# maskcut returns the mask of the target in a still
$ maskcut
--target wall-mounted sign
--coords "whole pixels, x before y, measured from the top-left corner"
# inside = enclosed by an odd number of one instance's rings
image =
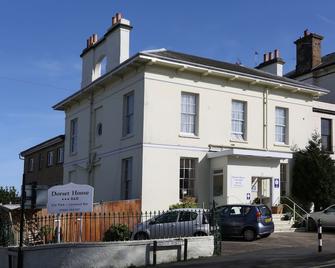
[[[93,196],[94,190],[93,186],[70,183],[69,184],[56,186],[52,187],[48,189],[48,200],[47,207],[48,213],[56,213],[79,212],[93,212]]]
[[[280,185],[279,178],[275,178],[274,181],[274,188],[279,188]]]
[[[231,183],[233,188],[237,188],[244,187],[245,181],[245,177],[231,177]]]

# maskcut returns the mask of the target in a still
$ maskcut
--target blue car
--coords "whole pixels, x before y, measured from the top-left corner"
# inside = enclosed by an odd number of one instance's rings
[[[257,236],[263,237],[267,237],[274,232],[274,227],[271,210],[265,205],[261,204],[254,205],[236,204],[226,205],[215,208],[215,212],[216,224],[219,226],[221,234],[224,237],[228,236],[233,237],[243,237],[247,241],[251,241],[257,238]]]

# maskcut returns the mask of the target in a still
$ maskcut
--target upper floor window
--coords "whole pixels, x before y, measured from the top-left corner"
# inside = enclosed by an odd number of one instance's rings
[[[94,67],[92,74],[92,80],[94,80],[100,77],[106,73],[107,71],[107,57],[105,56],[103,56],[96,64]]]
[[[288,137],[287,133],[288,133],[287,127],[288,121],[288,112],[287,108],[277,107],[275,109],[275,141],[279,143],[282,143],[287,144],[288,142]]]
[[[232,102],[232,134],[231,132],[232,139],[239,140],[245,140],[246,136],[246,102],[234,100]]]
[[[29,158],[28,162],[29,160],[28,165],[28,170],[29,172],[33,172],[34,170],[34,158]]]
[[[323,150],[328,152],[332,152],[332,120],[330,119],[321,118],[321,134],[322,148]]]
[[[64,149],[63,147],[59,147],[57,150],[57,162],[59,163],[63,163],[64,161]]]
[[[49,151],[47,154],[47,166],[49,167],[53,165],[54,163],[54,153],[53,151]]]
[[[78,130],[78,119],[76,118],[74,119],[72,119],[70,123],[70,153],[73,154],[77,152],[77,148]]]
[[[196,135],[197,129],[197,96],[196,94],[188,93],[183,92],[181,96],[181,133],[190,134]]]
[[[122,179],[121,177],[122,183],[122,190],[121,188],[122,194],[122,198],[125,199],[129,199],[131,198],[132,174],[132,157],[125,159],[122,160]]]
[[[134,123],[134,92],[132,92],[124,96],[123,111],[123,136],[125,136],[133,133]]]

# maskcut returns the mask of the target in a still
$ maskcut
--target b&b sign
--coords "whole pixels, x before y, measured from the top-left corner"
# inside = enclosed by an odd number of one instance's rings
[[[48,196],[47,209],[50,214],[56,213],[79,212],[93,212],[93,194],[94,190],[93,186],[70,183],[69,184],[63,185],[54,186],[48,189]]]

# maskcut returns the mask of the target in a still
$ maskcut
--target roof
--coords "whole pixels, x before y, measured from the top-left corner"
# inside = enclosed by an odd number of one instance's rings
[[[296,73],[296,70],[293,70],[285,74],[285,77],[290,78],[294,78],[304,74],[312,72],[335,64],[335,52],[328,54],[322,57],[321,60],[321,64],[312,69],[308,72],[304,73]]]
[[[59,143],[64,142],[65,136],[66,135],[59,135],[55,137],[45,141],[41,143],[29,148],[25,150],[20,153],[20,156],[25,157],[25,156],[33,153],[40,150],[56,144]]]
[[[249,79],[265,81],[271,83],[275,83],[281,86],[283,85],[289,87],[302,88],[314,93],[312,94],[320,95],[327,94],[328,90],[322,88],[314,85],[309,84],[285,77],[278,76],[264,71],[239,65],[217,60],[187,54],[164,49],[160,49],[156,50],[139,52],[115,68],[91,83],[91,84],[81,89],[65,99],[53,106],[54,109],[59,110],[64,110],[66,104],[80,95],[89,90],[96,85],[127,68],[130,64],[147,64],[149,60],[155,58],[173,64],[183,64],[193,66],[194,68],[201,68],[217,72],[224,72],[232,76],[246,77]]]
[[[15,210],[20,208],[20,204],[0,204],[0,208],[5,208],[3,209],[8,210],[12,211],[10,210]]]

